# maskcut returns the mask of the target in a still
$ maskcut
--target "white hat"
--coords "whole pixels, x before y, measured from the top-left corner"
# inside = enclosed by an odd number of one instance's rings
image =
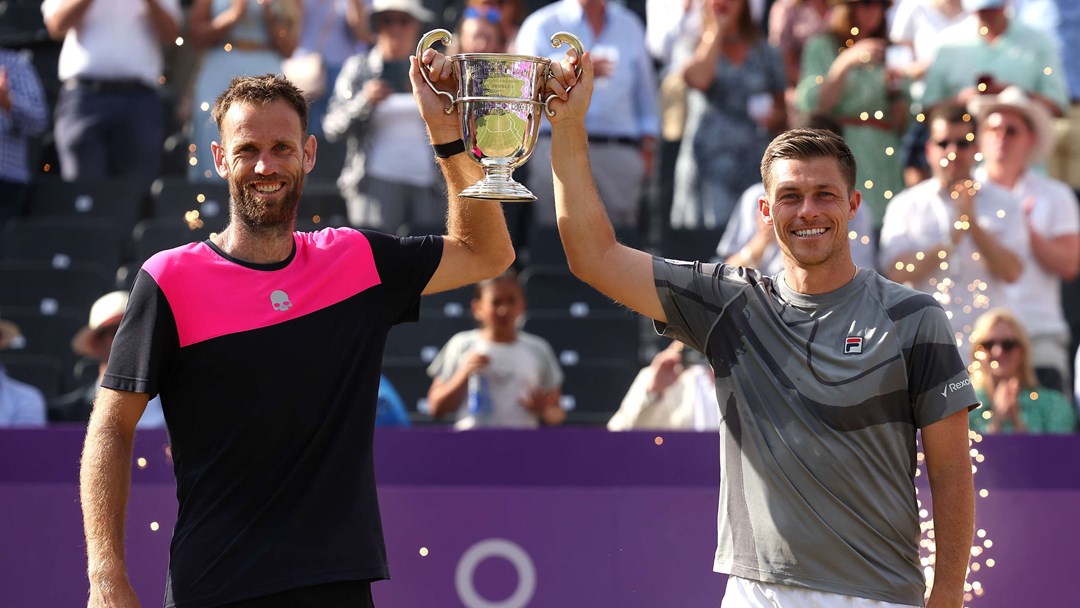
[[[371,15],[373,18],[380,13],[394,11],[408,14],[420,22],[429,22],[433,20],[434,16],[432,12],[421,5],[420,0],[374,0],[371,11]]]
[[[97,299],[91,308],[88,325],[79,330],[74,337],[71,344],[74,352],[87,357],[96,357],[97,355],[93,346],[94,333],[102,328],[119,323],[124,315],[128,300],[128,293],[124,291],[113,291]]]
[[[1052,117],[1047,109],[1039,102],[1032,100],[1019,86],[1009,86],[996,95],[978,95],[968,102],[968,111],[982,122],[991,114],[1002,109],[1014,111],[1022,114],[1034,130],[1036,141],[1029,164],[1035,165],[1046,159],[1053,150],[1055,139],[1055,131]]]

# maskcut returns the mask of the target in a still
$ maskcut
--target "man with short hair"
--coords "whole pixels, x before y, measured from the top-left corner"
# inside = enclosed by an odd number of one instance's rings
[[[887,277],[933,295],[943,307],[951,320],[956,342],[962,353],[970,353],[969,338],[975,319],[989,308],[1009,305],[1004,286],[1019,279],[1022,268],[1022,256],[1029,246],[1019,204],[1010,193],[993,184],[977,181],[972,176],[977,148],[975,122],[962,106],[950,103],[938,106],[929,114],[929,138],[925,145],[925,153],[933,174],[931,178],[902,191],[887,207],[879,242],[880,269]]]
[[[499,204],[466,202],[451,194],[446,236],[400,238],[372,231],[328,228],[314,233],[294,232],[303,179],[316,163],[316,139],[307,132],[307,105],[302,92],[281,75],[235,78],[213,107],[222,140],[213,144],[217,173],[230,182],[230,224],[211,239],[155,254],[139,270],[89,424],[80,477],[89,564],[90,607],[138,605],[126,575],[123,546],[124,512],[129,485],[133,431],[150,395],[159,394],[168,424],[177,480],[179,511],[171,548],[165,606],[304,606],[361,608],[372,605],[370,583],[389,577],[375,487],[372,441],[383,349],[392,324],[417,320],[420,295],[452,289],[501,273],[513,260],[513,250]],[[419,69],[428,69],[439,87],[454,83],[449,61],[429,48],[427,68],[412,59],[409,79],[452,194],[483,177],[479,167],[465,155],[457,116],[444,114],[440,100],[423,82]]]
[[[750,268],[662,259],[618,243],[590,174],[585,120],[593,79],[591,57],[583,54],[581,79],[574,77],[572,58],[554,65],[552,87],[561,100],[552,102],[552,155],[558,225],[571,271],[604,294],[654,320],[658,330],[705,354],[713,369],[721,423],[721,481],[715,570],[730,575],[722,606],[763,608],[816,606],[877,607],[922,606],[925,586],[918,545],[920,530],[914,487],[917,430],[921,432],[934,509],[936,556],[930,608],[960,608],[973,532],[974,502],[966,410],[977,402],[942,308],[931,298],[885,279],[871,269],[859,269],[852,261],[847,225],[859,209],[862,195],[855,189],[855,159],[841,137],[824,130],[796,129],[778,136],[766,151],[760,169],[767,193],[759,202],[761,216],[773,227],[784,257],[784,270],[772,278]]]
[[[996,184],[1010,191],[1021,204],[1030,245],[1023,253],[1024,269],[1019,279],[1006,287],[1010,301],[1009,306],[1024,324],[1031,342],[1031,357],[1041,384],[1065,393],[1069,384],[1070,334],[1061,301],[1062,281],[1072,281],[1080,272],[1080,204],[1069,185],[1030,169],[1046,160],[1054,146],[1054,122],[1049,113],[1017,87],[1009,87],[996,96],[978,96],[967,107],[979,122],[979,142],[984,164],[974,172],[976,180]]]
[[[63,84],[56,106],[55,136],[62,177],[68,181],[117,178],[136,180],[148,187],[158,176],[163,143],[165,118],[158,90],[161,84],[164,64],[162,46],[174,43],[180,33],[181,8],[179,0],[45,0],[41,6],[48,32],[56,40],[63,40],[58,67],[58,75]]]

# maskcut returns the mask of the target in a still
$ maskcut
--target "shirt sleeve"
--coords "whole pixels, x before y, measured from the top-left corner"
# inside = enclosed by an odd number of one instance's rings
[[[943,308],[930,297],[926,295],[920,319],[909,347],[905,349],[908,371],[908,387],[917,426],[922,428],[958,412],[976,407],[979,403],[966,367],[957,348],[949,320]]]
[[[696,262],[683,262],[654,257],[653,264],[656,290],[667,318],[667,323],[655,322],[655,328],[661,335],[679,340],[708,356],[707,344],[710,331],[728,303],[750,286],[747,277],[756,271],[734,266]]]
[[[399,311],[396,318],[392,318],[392,323],[415,321],[419,318],[420,295],[433,275],[441,260],[443,248],[443,240],[442,236],[398,237],[371,230],[361,230],[370,243],[380,278],[387,291],[388,305],[390,311]]]
[[[127,309],[116,334],[102,386],[117,390],[153,395],[159,393],[168,380],[167,370],[179,348],[179,340],[174,316],[163,291],[146,270],[140,270],[130,294]]]

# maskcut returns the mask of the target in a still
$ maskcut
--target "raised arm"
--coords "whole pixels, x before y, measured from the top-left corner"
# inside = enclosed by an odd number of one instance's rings
[[[506,225],[501,206],[498,202],[461,199],[457,194],[483,177],[482,169],[463,151],[448,158],[438,158],[437,162],[444,176],[448,191],[448,210],[447,229],[441,261],[423,293],[428,294],[452,289],[498,275],[509,267],[516,257]],[[462,138],[458,109],[448,115],[444,111],[446,100],[433,92],[422,78],[417,57],[410,57],[410,75],[413,91],[433,144],[446,144]],[[424,51],[425,65],[431,79],[437,86],[447,86],[454,83],[450,60],[432,49]]]
[[[571,271],[579,278],[607,296],[652,319],[666,323],[666,317],[655,288],[651,255],[617,243],[614,231],[595,186],[589,161],[585,118],[593,87],[593,66],[588,51],[578,60],[571,50],[567,59],[552,66],[554,78],[548,82],[559,98],[550,103],[555,115],[550,118],[552,126],[551,156],[558,229]],[[579,60],[583,71],[579,82],[575,76],[573,66]],[[571,85],[572,89],[567,94],[566,87]]]
[[[960,608],[963,604],[964,585],[973,537],[974,521],[974,492],[972,468],[969,452],[968,429],[968,411],[964,409],[922,429],[922,439],[932,497],[936,551],[933,588],[926,608]]]
[[[86,12],[94,0],[66,0],[44,16],[44,22],[51,38],[55,40],[62,40],[70,29],[79,25]]]
[[[147,394],[123,392],[102,388],[97,396],[89,423],[80,466],[80,494],[86,538],[90,587],[88,607],[137,608],[139,603],[128,579],[124,555],[125,516],[129,493],[132,450],[135,427],[148,402]]]

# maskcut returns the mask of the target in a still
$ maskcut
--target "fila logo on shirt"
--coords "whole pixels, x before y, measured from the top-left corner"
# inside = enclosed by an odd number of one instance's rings
[[[863,337],[848,337],[845,339],[844,354],[861,354],[863,345]]]

